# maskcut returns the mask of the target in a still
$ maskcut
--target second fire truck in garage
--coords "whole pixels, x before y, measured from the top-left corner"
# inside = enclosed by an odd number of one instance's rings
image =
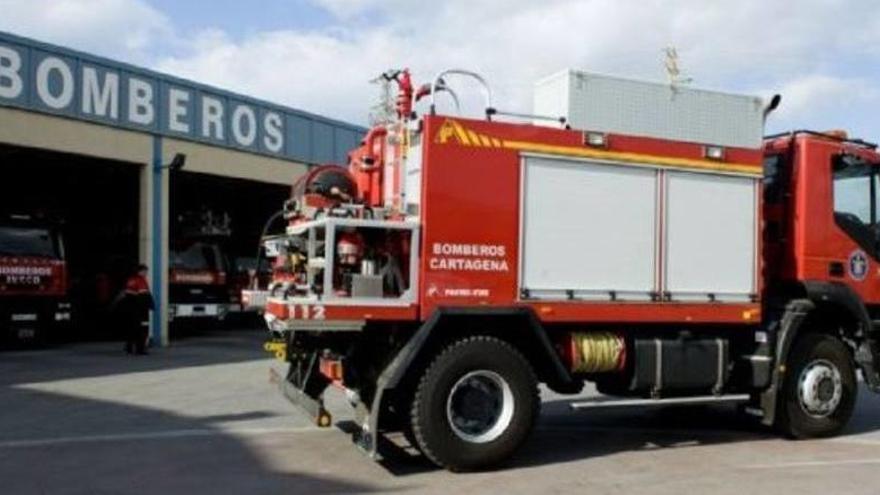
[[[175,235],[170,247],[169,272],[169,320],[176,323],[222,322],[226,317],[232,304],[230,300],[228,278],[229,274],[228,261],[224,244],[231,234],[229,215],[204,210],[197,212],[187,212],[178,218]]]
[[[445,71],[423,87],[414,87],[406,70],[385,74],[399,89],[395,118],[371,129],[360,147],[351,152],[348,167],[317,167],[295,186],[286,207],[287,231],[266,239],[267,250],[276,256],[273,280],[265,290],[244,292],[251,304],[263,305],[273,341],[267,346],[291,363],[284,392],[323,424],[330,422],[321,397],[331,383],[344,389],[357,413],[359,445],[375,455],[379,437],[400,430],[434,463],[452,469],[475,469],[505,460],[529,434],[539,413],[539,382],[557,392],[573,394],[592,381],[607,398],[572,403],[575,410],[612,404],[739,403],[790,437],[809,438],[839,433],[851,416],[858,391],[857,369],[871,390],[880,390],[877,320],[880,303],[879,155],[873,145],[839,133],[793,132],[763,139],[764,120],[779,101],[565,71],[538,84],[534,113],[551,117],[510,115],[493,107],[489,86],[482,85],[486,115],[475,119],[437,112],[434,99],[457,77],[483,78],[466,71]]]
[[[61,232],[57,223],[29,215],[12,214],[0,218],[0,342],[5,341],[20,343],[41,342],[56,336],[52,332],[70,324],[72,311],[69,296],[68,274]]]

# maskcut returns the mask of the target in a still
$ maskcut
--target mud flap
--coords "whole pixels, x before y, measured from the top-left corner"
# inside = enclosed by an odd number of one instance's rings
[[[808,300],[799,299],[789,302],[785,308],[779,325],[779,329],[776,339],[774,360],[776,364],[771,374],[771,382],[769,387],[760,394],[759,399],[760,407],[763,413],[762,423],[770,427],[775,423],[778,397],[783,384],[786,368],[784,364],[795,337],[801,325],[805,320],[810,311],[814,309],[814,304]]]
[[[855,353],[855,360],[861,369],[864,376],[865,383],[872,392],[876,393],[880,393],[880,374],[878,374],[877,364],[880,363],[880,352],[876,351],[877,346],[870,338],[861,343]]]
[[[295,361],[291,361],[289,370],[286,376],[282,376],[276,369],[270,367],[270,379],[273,383],[277,383],[282,394],[293,404],[306,413],[315,425],[321,427],[328,427],[332,425],[332,417],[324,406],[323,394],[329,383],[318,371],[318,353],[314,352],[307,358]]]
[[[386,393],[393,388],[390,384],[398,369],[406,363],[419,344],[415,339],[411,339],[383,371],[377,380],[375,393],[369,407],[363,402],[358,402],[355,408],[355,416],[356,428],[353,434],[353,440],[359,449],[373,460],[380,461],[383,457],[380,452],[380,446],[391,442],[384,442],[380,430],[380,416],[387,405],[385,401]]]
[[[355,409],[355,417],[356,427],[352,433],[352,439],[356,446],[365,454],[372,459],[377,461],[383,459],[379,453],[378,444],[379,435],[378,430],[378,425],[379,409],[374,409],[381,406],[381,401],[382,391],[377,391],[376,397],[371,408],[367,408],[364,403],[359,403]]]

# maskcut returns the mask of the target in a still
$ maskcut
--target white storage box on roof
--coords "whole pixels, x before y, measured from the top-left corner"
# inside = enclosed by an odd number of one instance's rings
[[[539,115],[565,117],[573,129],[667,139],[713,145],[756,149],[762,146],[765,102],[759,97],[710,91],[683,86],[626,79],[572,70],[566,70],[538,81],[534,96],[534,112]]]

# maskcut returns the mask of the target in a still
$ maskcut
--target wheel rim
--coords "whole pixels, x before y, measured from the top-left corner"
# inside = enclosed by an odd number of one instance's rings
[[[512,389],[505,379],[497,373],[487,370],[480,370],[467,373],[454,384],[449,393],[446,406],[447,419],[452,431],[458,438],[471,443],[485,443],[493,441],[503,434],[512,421],[514,410],[514,403]]]
[[[799,378],[798,394],[800,406],[805,413],[816,418],[825,418],[833,414],[841,403],[843,395],[843,385],[840,371],[834,364],[826,360],[816,360],[809,363],[802,371]]]

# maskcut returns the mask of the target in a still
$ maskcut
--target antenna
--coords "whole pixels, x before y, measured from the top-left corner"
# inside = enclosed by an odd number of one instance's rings
[[[378,102],[371,107],[368,119],[371,126],[385,125],[393,121],[396,114],[395,110],[394,97],[392,93],[391,80],[382,76],[369,80],[370,84],[378,85],[379,89]]]
[[[682,74],[679,65],[679,58],[677,50],[674,46],[669,46],[664,49],[665,57],[665,67],[669,83],[673,88],[679,85],[684,85],[689,84],[694,81],[692,78]]]

